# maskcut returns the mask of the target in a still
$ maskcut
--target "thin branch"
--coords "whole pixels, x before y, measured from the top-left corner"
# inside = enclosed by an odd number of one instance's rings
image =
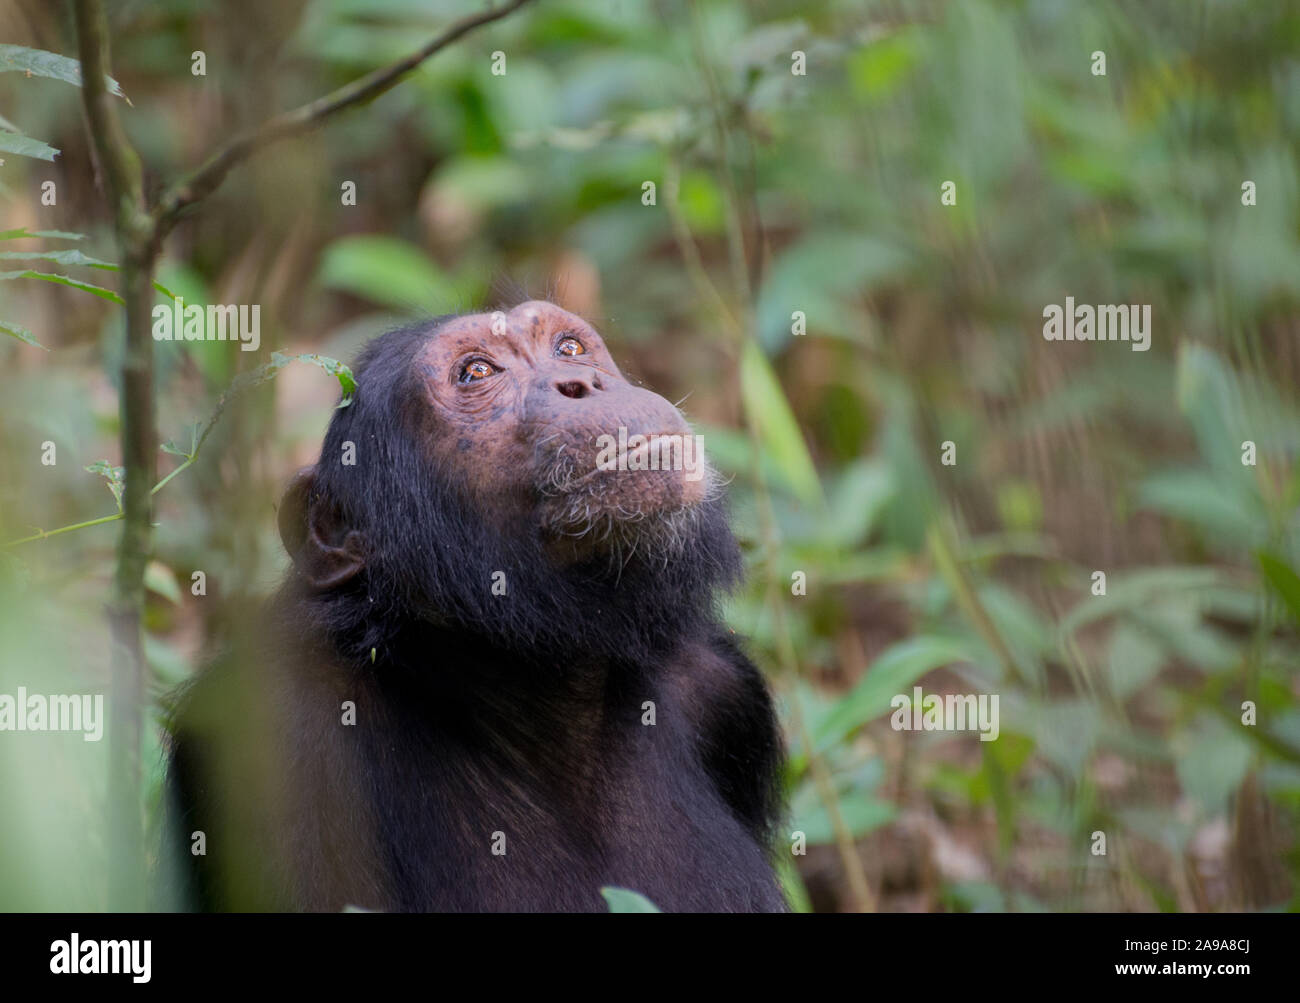
[[[120,511],[115,514],[61,527],[47,531],[38,529],[36,533],[10,541],[0,546],[1,550],[27,543],[42,540],[73,531],[121,520],[124,514]]]
[[[393,64],[376,70],[322,97],[272,118],[255,129],[242,135],[214,154],[197,169],[168,188],[161,198],[154,215],[160,233],[166,233],[176,221],[181,210],[211,194],[223,181],[230,170],[260,149],[274,142],[310,131],[327,118],[347,108],[370,101],[384,94],[431,56],[475,29],[503,18],[533,0],[512,0],[504,5],[458,21],[413,54]]]
[[[140,162],[125,133],[105,84],[110,71],[109,38],[102,0],[75,0],[73,6],[82,71],[82,93],[90,142],[113,213],[121,263],[119,290],[126,309],[119,400],[124,478],[121,532],[117,547],[113,597],[107,608],[112,640],[109,724],[112,736],[108,786],[108,842],[111,863],[109,902],[112,909],[129,912],[143,903],[144,852],[140,811],[140,756],[146,667],[141,622],[144,599],[144,575],[151,548],[151,486],[155,476],[155,411],[152,344],[149,324],[153,295],[152,278],[159,247],[159,229],[145,209]]]
[[[93,153],[102,174],[115,219],[120,227],[128,229],[139,224],[138,216],[143,208],[142,172],[139,158],[126,136],[117,113],[115,103],[106,86],[108,74],[108,33],[103,7],[97,0],[75,0],[74,11],[81,68],[83,102]]]

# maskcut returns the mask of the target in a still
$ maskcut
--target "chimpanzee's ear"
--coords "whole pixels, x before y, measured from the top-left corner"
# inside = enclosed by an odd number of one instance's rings
[[[315,590],[324,591],[346,583],[364,568],[364,548],[361,534],[344,526],[331,503],[315,490],[316,467],[307,467],[296,474],[282,499],[278,514],[278,524],[282,540],[298,571]]]

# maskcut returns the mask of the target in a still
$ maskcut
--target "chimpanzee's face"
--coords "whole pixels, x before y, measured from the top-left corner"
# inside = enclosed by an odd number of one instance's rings
[[[598,333],[585,321],[546,301],[528,301],[506,312],[467,315],[445,322],[417,355],[416,365],[428,403],[425,433],[438,466],[466,488],[484,511],[534,514],[547,535],[577,539],[626,534],[638,523],[648,529],[689,511],[703,501],[714,482],[696,438],[676,408],[661,396],[630,384],[618,370]]]

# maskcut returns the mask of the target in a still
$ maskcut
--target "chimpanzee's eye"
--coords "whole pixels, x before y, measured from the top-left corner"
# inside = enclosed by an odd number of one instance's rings
[[[557,355],[568,356],[575,356],[586,354],[586,350],[582,343],[575,338],[570,336],[562,339],[557,345],[555,350]]]
[[[487,378],[498,371],[496,367],[482,359],[472,359],[465,363],[460,370],[459,382],[463,384]]]

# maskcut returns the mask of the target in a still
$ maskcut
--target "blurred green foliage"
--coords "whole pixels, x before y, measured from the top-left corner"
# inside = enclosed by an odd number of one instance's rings
[[[345,358],[395,319],[490,305],[503,276],[583,312],[612,340],[627,371],[684,406],[725,474],[751,575],[726,612],[774,680],[789,735],[790,833],[804,833],[809,854],[781,859],[797,908],[856,907],[847,856],[863,861],[874,906],[885,909],[1217,910],[1300,906],[1300,413],[1300,188],[1300,10],[1287,2],[785,2],[548,2],[442,54],[382,100],[245,167],[175,234],[160,281],[187,300],[264,303],[263,348]],[[448,0],[327,0],[274,4],[119,4],[113,12],[114,74],[135,103],[125,122],[152,172],[170,178],[232,132],[402,55],[468,5]],[[148,627],[154,698],[184,678],[283,568],[270,502],[294,465],[311,459],[337,390],[318,374],[287,378],[233,412],[160,508]],[[102,513],[106,497],[83,465],[113,452],[119,313],[72,289],[3,282],[3,315],[52,350],[48,355],[4,338],[0,510],[5,539]],[[96,830],[103,771],[92,755],[12,755],[0,754],[0,784],[23,811],[0,818],[0,908],[98,907],[104,902]],[[0,604],[0,693],[34,678],[106,678],[99,608],[110,565],[111,530],[93,529],[3,555],[23,584]],[[0,74],[0,111],[64,152],[56,167],[25,161],[3,175],[4,226],[89,232],[88,254],[108,249],[73,89]],[[161,435],[178,438],[251,359],[212,344],[159,350]],[[1041,311],[1071,295],[1081,302],[1150,304],[1153,348],[1044,341]],[[1000,695],[1001,737],[891,729],[890,698],[923,689]],[[65,19],[44,5],[20,3],[5,41],[73,52]],[[42,209],[35,194],[47,175],[60,181],[59,206]],[[183,589],[197,567],[215,584],[207,599]],[[155,805],[162,757],[144,750]],[[189,76],[190,51],[207,52],[208,77]],[[45,439],[74,461],[39,465]],[[357,182],[357,206],[339,204],[342,181]],[[489,70],[495,50],[508,54],[504,77]],[[1106,76],[1091,73],[1093,51],[1106,52]],[[956,205],[940,203],[943,182],[956,182]],[[793,51],[806,53],[807,75],[791,73]],[[1243,182],[1255,183],[1258,205],[1242,205]]]

